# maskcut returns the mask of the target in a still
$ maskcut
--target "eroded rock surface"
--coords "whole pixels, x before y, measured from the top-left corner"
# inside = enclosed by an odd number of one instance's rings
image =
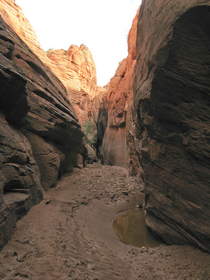
[[[136,63],[136,38],[138,18],[137,15],[134,19],[128,38],[128,57],[120,63],[115,75],[107,86],[107,92],[103,99],[99,113],[98,126],[98,148],[104,163],[106,164],[117,165],[126,167],[135,165],[138,166],[139,164],[136,158],[136,153],[131,150],[134,145],[134,125],[132,117],[132,111],[133,93],[132,89],[134,68]],[[138,172],[138,167],[136,167],[136,172]]]
[[[41,200],[43,191],[53,186],[59,177],[67,170],[71,169],[80,147],[82,135],[80,128],[67,97],[67,93],[63,85],[16,34],[4,21],[1,17],[0,20],[0,123],[0,175],[1,179],[0,188],[0,248],[7,242],[15,225],[17,219],[27,212],[31,206]],[[1,5],[7,3],[7,1],[1,1]]]
[[[34,31],[31,25],[23,13],[20,7],[16,4],[14,0],[2,0],[0,3],[0,8],[1,14],[6,23],[13,28],[20,37],[39,58],[46,65],[50,68],[52,72],[56,75],[66,88],[68,93],[68,97],[73,106],[77,116],[81,125],[91,120],[92,122],[94,119],[94,114],[97,114],[97,107],[95,110],[95,105],[99,102],[95,102],[95,98],[104,92],[104,87],[97,87],[95,64],[90,50],[84,45],[79,46],[71,45],[68,50],[55,50],[51,49],[46,52],[41,48]]]
[[[50,60],[56,65],[57,69],[57,75],[60,79],[66,86],[66,88],[70,90],[73,89],[80,91],[88,92],[90,96],[91,94],[93,97],[96,93],[96,69],[94,61],[91,53],[89,49],[84,45],[77,46],[75,45],[71,45],[68,50],[62,50],[64,49],[56,50],[52,49],[47,51],[47,55]]]
[[[68,50],[50,50],[46,53],[50,63],[48,63],[49,66],[55,74],[62,82],[66,88],[68,93],[68,97],[74,109],[80,123],[83,131],[86,137],[84,140],[87,146],[87,152],[91,149],[90,145],[94,146],[96,142],[97,134],[96,124],[97,120],[100,103],[105,91],[105,88],[97,86],[96,69],[94,61],[91,53],[89,49],[84,45],[77,46],[75,45],[71,45]],[[91,153],[88,153],[92,159]]]
[[[145,185],[145,204],[147,225],[164,240],[169,243],[176,243],[180,244],[187,243],[193,244],[205,250],[210,251],[210,209],[209,205],[210,195],[210,106],[210,66],[210,28],[210,12],[209,1],[201,1],[197,0],[183,1],[179,0],[175,1],[156,0],[150,1],[144,0],[140,14],[138,28],[137,63],[135,85],[135,99],[136,121],[138,126],[139,146],[142,146],[142,163],[144,171]]]
[[[92,55],[88,48],[84,45],[79,46],[71,45],[68,50],[48,50],[47,55],[51,62],[55,67],[55,73],[57,77],[61,80],[67,89],[70,99],[75,109],[77,115],[81,124],[85,124],[85,122],[91,119],[92,115],[91,100],[98,94],[97,90],[98,90],[96,78],[96,71],[95,64],[93,60]]]

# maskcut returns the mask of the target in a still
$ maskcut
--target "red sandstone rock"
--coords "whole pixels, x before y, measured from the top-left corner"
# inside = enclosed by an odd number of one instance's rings
[[[36,35],[30,23],[25,16],[22,11],[20,7],[16,4],[14,0],[1,0],[0,3],[0,13],[3,19],[18,35],[28,46],[41,60],[41,61],[47,65],[48,65],[49,61],[46,54],[44,50],[41,48]]]
[[[22,26],[20,36],[24,35],[23,29],[28,34],[32,34],[29,40],[32,47],[31,49],[19,37],[12,28],[15,27],[18,32],[22,19],[19,22],[15,17],[19,15],[17,6],[11,1],[0,1],[0,10],[3,17],[10,26],[9,27],[0,16],[0,133],[0,243],[0,249],[7,242],[14,228],[16,221],[20,218],[35,204],[41,200],[43,191],[53,186],[62,174],[73,167],[76,156],[81,147],[82,135],[79,124],[74,114],[73,109],[68,99],[66,90],[62,84],[33,52],[36,48],[36,40],[33,46],[34,37],[28,24]]]
[[[130,166],[135,166],[132,171],[132,173],[138,173],[138,168],[139,164],[137,159],[134,151],[133,153],[134,130],[131,111],[132,111],[133,94],[132,90],[134,69],[136,62],[136,38],[138,17],[136,16],[133,22],[128,38],[128,57],[121,62],[114,76],[111,80],[107,87],[108,88],[105,99],[101,107],[101,111],[102,115],[107,110],[107,123],[102,125],[107,127],[101,135],[99,130],[99,137],[103,134],[103,139],[99,140],[100,152],[102,155],[104,163],[113,165],[128,166],[130,161]],[[106,119],[103,117],[99,122]],[[132,155],[132,159],[131,161],[130,151]]]
[[[68,97],[72,104],[79,120],[82,125],[88,121],[92,120],[97,113],[97,108],[95,109],[92,104],[99,104],[95,100],[97,95],[103,94],[104,90],[103,88],[97,86],[95,64],[93,60],[92,55],[89,50],[85,45],[78,46],[72,45],[67,51],[63,50],[50,50],[46,52],[42,50],[32,27],[27,19],[22,12],[20,7],[12,0],[2,0],[0,3],[0,11],[3,18],[15,31],[20,37],[41,60],[44,64],[50,68],[52,72],[56,75],[66,88],[68,93]]]
[[[91,96],[95,96],[97,87],[96,80],[96,71],[95,64],[93,60],[92,55],[88,48],[84,45],[79,46],[71,45],[67,51],[63,50],[49,50],[47,53],[48,58],[57,66],[56,73],[57,75],[66,87],[69,90],[73,89],[79,91],[87,92]]]
[[[50,68],[52,72],[56,75],[66,88],[68,93],[68,98],[73,106],[75,112],[85,134],[86,132],[86,127],[91,123],[94,128],[94,133],[88,141],[88,142],[92,142],[96,137],[97,130],[96,125],[99,104],[105,89],[97,86],[95,64],[93,60],[92,55],[89,50],[85,45],[78,46],[72,45],[67,51],[63,50],[50,50],[47,52],[43,51],[40,46],[35,34],[30,24],[23,14],[20,8],[11,0],[0,1],[0,10],[5,20],[18,34],[21,38],[40,59],[44,64]]]
[[[209,170],[210,154],[209,137],[210,133],[209,112],[209,75],[209,66],[210,62],[209,53],[210,38],[209,33],[209,0],[144,0],[141,9],[138,21],[137,51],[137,65],[135,73],[134,93],[135,107],[134,111],[137,130],[138,142],[135,136],[132,118],[132,80],[136,49],[134,44],[135,32],[135,27],[129,36],[129,56],[120,66],[115,76],[112,80],[106,97],[102,97],[104,105],[99,110],[99,133],[102,139],[105,132],[103,147],[105,161],[110,163],[127,165],[128,155],[125,139],[127,129],[127,143],[130,149],[136,146],[144,169],[146,201],[145,199],[146,221],[149,227],[168,243],[189,243],[194,244],[205,250],[210,251],[209,238],[210,232],[209,185],[210,179]],[[30,186],[36,201],[40,199],[40,187],[37,163],[32,155],[32,147],[24,134],[11,126],[11,122],[17,126],[27,113],[28,127],[23,127],[39,135],[35,142],[35,146],[43,142],[38,137],[43,137],[56,142],[62,139],[56,139],[56,135],[63,131],[65,137],[69,126],[76,123],[69,110],[65,96],[59,94],[59,101],[56,97],[58,92],[63,91],[62,87],[55,78],[48,74],[42,80],[36,72],[42,70],[42,66],[33,55],[31,60],[31,53],[26,52],[19,54],[21,48],[18,43],[15,49],[16,57],[14,62],[16,66],[12,66],[1,69],[1,77],[3,82],[9,77],[10,83],[4,83],[7,92],[14,92],[17,99],[23,94],[21,101],[14,116],[13,110],[7,110],[8,106],[14,109],[14,104],[11,97],[8,102],[2,102],[1,131],[3,152],[4,156],[2,162],[8,161],[10,164],[4,168],[0,175],[1,179],[1,194],[3,189],[7,190],[9,177],[17,177],[20,171],[26,173],[25,184],[32,182]],[[0,10],[3,18],[19,35],[41,59],[47,65],[56,73],[56,64],[50,61],[44,51],[40,49],[35,36],[29,24],[13,1],[5,0],[0,2]],[[1,40],[1,64],[6,65],[13,55],[14,47],[12,38],[5,41],[3,36]],[[13,219],[8,214],[8,209],[5,205],[2,194],[0,195],[1,224],[5,219]],[[28,113],[25,85],[35,78],[35,88],[29,83],[26,88],[32,110]],[[58,112],[56,119],[51,118],[51,104]],[[43,161],[45,157],[34,149],[37,161]],[[74,85],[83,88],[90,89],[86,82],[81,86],[80,81]],[[45,151],[56,153],[54,149],[47,143]],[[45,111],[41,111],[37,101],[42,101]],[[81,60],[72,58],[77,66],[82,64]],[[78,102],[85,108],[83,101],[78,97],[74,103]],[[58,116],[59,130],[52,130],[57,123]],[[48,86],[46,91],[43,87],[43,83],[47,81]],[[11,151],[15,151],[15,157],[10,157]],[[52,157],[57,166],[59,159]],[[21,186],[23,178],[19,178],[19,187]],[[6,233],[0,228],[4,238]],[[31,172],[27,172],[29,164]],[[136,154],[134,148],[131,153]],[[28,200],[25,207],[27,211]],[[18,86],[13,88],[13,83]],[[45,73],[46,69],[40,73]]]
[[[145,199],[146,221],[148,226],[165,241],[171,244],[176,243],[180,244],[187,243],[193,244],[205,250],[210,251],[210,204],[210,194],[209,190],[210,184],[210,116],[209,112],[210,98],[209,90],[210,86],[210,57],[209,53],[210,37],[210,1],[192,0],[144,0],[142,6],[139,18],[137,42],[137,60],[136,75],[134,87],[136,124],[138,128],[137,133],[139,139],[138,143],[141,151],[141,161],[144,169],[145,187]]]
[[[78,46],[72,44],[67,51],[63,50],[50,50],[46,53],[50,61],[49,65],[58,78],[60,79],[67,89],[69,98],[74,108],[78,118],[82,126],[86,124],[89,121],[93,121],[93,116],[97,111],[97,107],[93,108],[94,99],[99,95],[103,93],[104,89],[97,86],[96,69],[94,61],[91,53],[89,49],[84,45]]]

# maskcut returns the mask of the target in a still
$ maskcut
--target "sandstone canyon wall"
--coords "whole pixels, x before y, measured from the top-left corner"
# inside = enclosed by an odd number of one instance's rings
[[[51,50],[46,53],[41,49],[30,25],[15,2],[11,0],[0,0],[1,19],[0,24],[0,77],[1,81],[0,106],[0,159],[1,163],[0,172],[0,248],[7,241],[16,222],[31,206],[41,200],[43,191],[53,186],[64,171],[72,166],[82,140],[82,134],[74,110],[83,127],[90,129],[88,121],[97,125],[98,135],[97,143],[98,153],[106,164],[127,166],[133,175],[142,175],[141,166],[144,170],[146,223],[151,230],[168,243],[193,244],[210,252],[210,171],[210,66],[210,3],[206,0],[144,0],[139,13],[134,20],[128,39],[128,57],[120,63],[115,75],[105,89],[97,87],[95,66],[91,55],[86,46],[72,46],[67,50]],[[61,82],[65,85],[67,92]]]
[[[11,26],[20,37],[41,60],[44,64],[50,68],[52,72],[56,75],[66,88],[68,93],[68,97],[75,111],[81,125],[86,127],[86,124],[93,123],[94,128],[96,125],[96,121],[100,97],[105,91],[103,87],[98,87],[97,85],[95,64],[90,50],[84,45],[79,46],[71,45],[68,50],[50,50],[46,52],[41,48],[32,27],[19,6],[15,4],[15,1],[11,0],[2,0],[0,3],[0,11],[7,24]],[[95,132],[96,134],[96,127]]]
[[[63,83],[67,90],[69,99],[73,107],[84,132],[87,137],[92,145],[96,140],[96,136],[97,132],[96,125],[100,101],[105,91],[105,88],[97,86],[96,67],[91,53],[89,49],[84,45],[77,46],[75,45],[71,45],[68,50],[50,50],[47,52],[47,56],[50,62],[48,65],[53,70],[56,75]]]
[[[128,57],[120,63],[115,75],[107,86],[107,91],[103,99],[99,113],[98,126],[98,149],[103,161],[105,164],[118,165],[126,167],[130,166],[132,170],[132,174],[137,174],[139,169],[139,161],[134,148],[135,129],[132,114],[133,90],[132,92],[134,70],[136,62],[136,38],[138,17],[136,16],[133,21],[131,29],[128,36]]]
[[[42,50],[39,43],[36,35],[31,25],[27,19],[24,15],[21,9],[15,2],[15,0],[1,0],[0,3],[0,13],[3,19],[16,33],[41,60],[47,65],[48,65],[49,61],[46,54],[44,50]]]
[[[15,225],[16,221],[30,209],[30,207],[41,200],[43,195],[43,191],[53,186],[61,175],[66,171],[71,169],[77,154],[80,149],[82,138],[80,127],[74,114],[73,109],[67,97],[67,92],[62,84],[17,35],[9,25],[5,23],[4,19],[9,23],[7,11],[9,14],[15,6],[13,6],[13,1],[0,1],[0,9],[2,17],[0,19],[0,78],[1,82],[0,99],[0,181],[0,249],[7,242]]]
[[[210,123],[210,2],[203,0],[153,0],[149,1],[145,0],[142,4],[138,24],[137,49],[137,63],[134,87],[136,124],[138,128],[137,133],[141,150],[141,163],[144,169],[145,189],[145,200],[146,224],[167,243],[187,243],[196,245],[205,250],[210,251]]]

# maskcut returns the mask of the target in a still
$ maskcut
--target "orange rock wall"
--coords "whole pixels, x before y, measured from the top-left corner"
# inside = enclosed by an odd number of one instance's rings
[[[94,121],[94,115],[97,111],[97,107],[94,107],[93,104],[98,95],[102,94],[104,90],[103,88],[97,86],[96,69],[94,61],[91,53],[89,49],[84,45],[79,46],[71,45],[68,50],[50,50],[46,53],[50,61],[49,65],[52,69],[56,75],[62,82],[66,88],[68,92],[70,100],[74,108],[81,125],[85,125],[88,121]]]
[[[107,110],[107,120],[106,129],[104,133],[103,140],[99,149],[104,162],[104,163],[114,165],[118,165],[127,167],[129,166],[129,162],[134,161],[130,159],[129,143],[133,141],[129,134],[134,135],[134,130],[131,110],[132,112],[133,93],[132,89],[133,85],[133,75],[136,62],[136,42],[137,22],[138,20],[137,15],[133,21],[132,27],[129,33],[128,40],[128,54],[127,58],[120,63],[115,75],[111,80],[107,87],[107,91],[105,99],[105,105],[103,102],[104,109]]]
[[[9,24],[20,37],[41,60],[45,65],[49,67],[56,76],[63,84],[67,90],[69,99],[82,126],[87,120],[91,120],[97,113],[92,104],[98,103],[95,100],[97,95],[103,94],[104,90],[103,88],[97,86],[95,64],[90,51],[85,45],[77,46],[74,45],[70,46],[68,50],[50,50],[46,52],[41,48],[36,35],[31,25],[23,13],[20,7],[12,0],[0,0],[0,11],[6,23]]]

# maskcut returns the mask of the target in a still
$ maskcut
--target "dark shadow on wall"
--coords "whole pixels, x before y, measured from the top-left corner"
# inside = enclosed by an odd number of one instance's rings
[[[161,60],[160,65],[156,71],[152,86],[151,99],[141,103],[141,118],[152,117],[153,121],[142,129],[147,129],[148,136],[147,147],[149,152],[143,152],[142,164],[145,172],[147,224],[168,243],[190,243],[198,246],[205,250],[210,251],[210,174],[209,170],[210,154],[210,6],[200,6],[191,9],[180,17],[175,24],[172,38],[167,47],[160,52],[165,55],[165,61]]]

